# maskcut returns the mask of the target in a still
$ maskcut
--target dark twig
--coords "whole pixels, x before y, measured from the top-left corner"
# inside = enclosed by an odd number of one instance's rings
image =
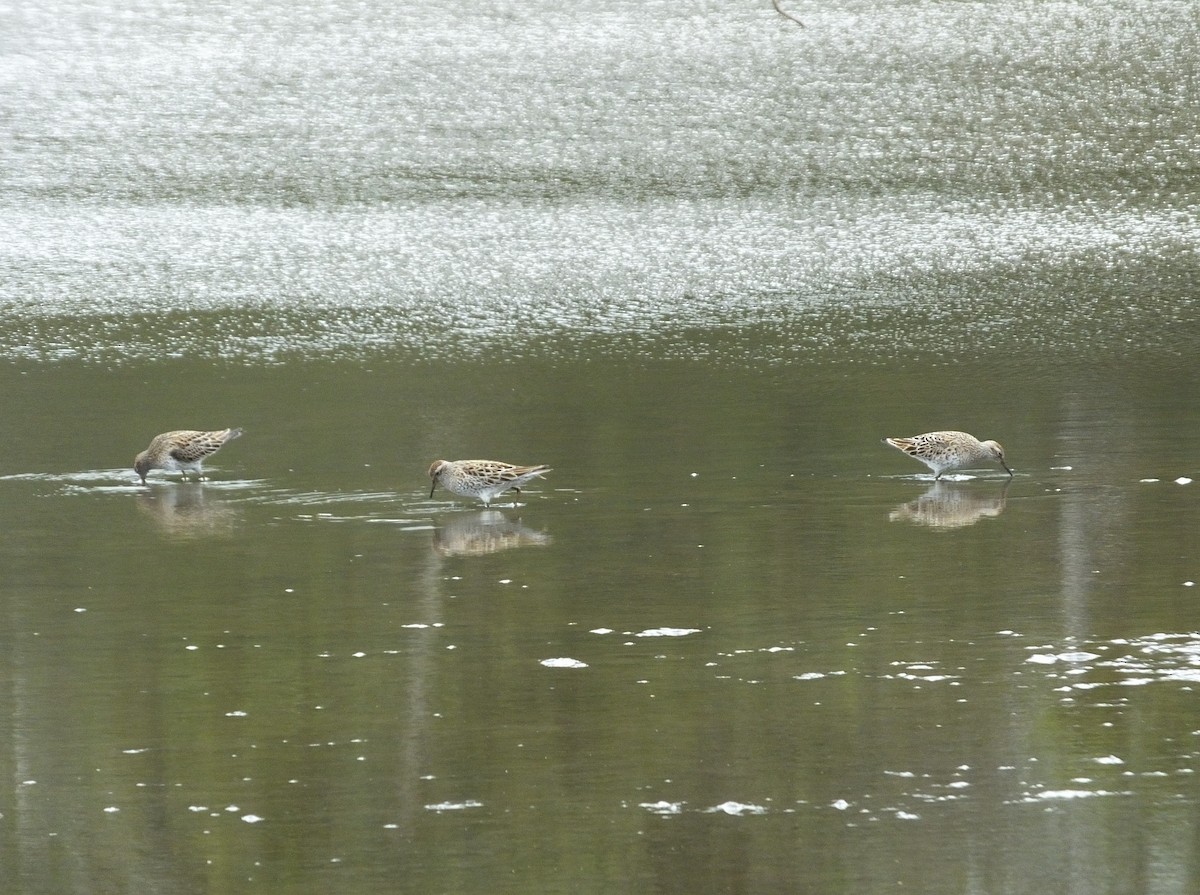
[[[803,28],[806,27],[801,20],[783,9],[779,0],[772,0],[774,7],[779,14],[791,20]]]

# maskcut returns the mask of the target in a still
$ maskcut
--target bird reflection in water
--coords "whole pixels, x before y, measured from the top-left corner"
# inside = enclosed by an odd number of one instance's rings
[[[999,494],[983,495],[973,488],[959,488],[940,480],[919,497],[896,507],[889,515],[890,521],[905,521],[943,530],[961,528],[972,525],[984,518],[994,518],[1003,513],[1009,481],[1005,483]]]
[[[144,513],[152,518],[163,534],[176,539],[188,539],[212,537],[227,537],[233,533],[238,511],[223,501],[213,499],[210,492],[203,483],[185,482],[166,487],[149,489],[138,495],[138,506]]]
[[[532,529],[517,521],[510,521],[500,510],[485,510],[475,514],[457,515],[433,534],[433,549],[444,556],[484,555],[524,546],[545,546],[553,540],[548,533]]]

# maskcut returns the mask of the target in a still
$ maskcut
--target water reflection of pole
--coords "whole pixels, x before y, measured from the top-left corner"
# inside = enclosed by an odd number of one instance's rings
[[[431,628],[443,622],[445,566],[449,557],[479,556],[523,546],[542,546],[552,541],[550,535],[510,520],[499,510],[491,509],[473,513],[456,513],[434,530],[426,559],[417,578],[418,597],[410,604],[419,608],[418,618]],[[429,772],[430,709],[429,698],[437,668],[436,657],[443,654],[437,635],[431,630],[407,653],[411,659],[404,681],[403,704],[399,712],[403,727],[399,735],[402,745],[398,759],[401,771],[397,774],[397,797],[404,814],[396,827],[411,835],[424,809],[425,800],[418,784]]]
[[[1109,489],[1083,488],[1064,491],[1059,532],[1059,548],[1061,575],[1060,589],[1065,636],[1085,638],[1094,632],[1090,619],[1090,595],[1099,579],[1096,573],[1102,563],[1115,572],[1119,569],[1120,553],[1128,542],[1128,536],[1121,536],[1125,523],[1127,505],[1120,493]],[[1091,461],[1074,447],[1131,441],[1136,437],[1132,431],[1113,431],[1115,424],[1107,422],[1104,432],[1096,431],[1096,421],[1113,418],[1104,408],[1090,405],[1091,396],[1070,395],[1066,400],[1061,417],[1059,461],[1065,466],[1077,469]]]
[[[46,829],[38,824],[31,781],[34,777],[32,756],[38,753],[32,741],[37,726],[32,719],[36,711],[36,700],[27,692],[30,682],[24,646],[28,638],[17,634],[25,629],[16,614],[20,601],[13,598],[4,601],[9,610],[4,632],[13,640],[3,652],[8,670],[5,676],[10,685],[5,702],[12,702],[4,707],[4,717],[11,719],[9,729],[12,766],[13,803],[16,816],[9,820],[9,826],[17,832],[15,867],[10,868],[12,881],[39,878],[30,869],[50,866],[48,850],[53,840]]]
[[[425,801],[417,785],[428,773],[430,711],[429,706],[430,679],[434,673],[434,656],[439,653],[435,631],[440,631],[444,620],[442,587],[444,560],[437,552],[430,550],[427,555],[421,571],[417,578],[419,593],[413,605],[420,608],[419,619],[428,626],[414,648],[407,654],[411,656],[407,672],[403,677],[403,707],[399,713],[403,726],[400,736],[400,773],[396,774],[397,803],[403,813],[397,824],[408,842],[424,809]]]

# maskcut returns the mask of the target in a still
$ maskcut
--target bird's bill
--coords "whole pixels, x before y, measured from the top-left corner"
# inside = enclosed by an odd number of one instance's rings
[[[431,500],[433,496],[436,489],[436,479],[432,484],[430,494],[430,498]]]
[[[1014,473],[1012,469],[1008,467],[1006,463],[1002,459],[999,464],[1006,470],[1010,477],[1014,477]]]

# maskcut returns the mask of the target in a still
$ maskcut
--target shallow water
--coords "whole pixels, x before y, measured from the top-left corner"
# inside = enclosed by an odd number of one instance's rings
[[[0,800],[0,877],[7,892],[815,891],[1186,892],[1196,888],[1197,722],[1197,364],[1196,13],[1190,4],[852,4],[798,12],[803,30],[763,6],[606,1],[586,7],[533,3],[454,9],[406,4],[18,5],[0,13],[0,85],[9,139],[0,140],[0,379],[5,538],[0,543],[0,763],[15,785]],[[247,433],[212,459],[205,482],[135,481],[132,456],[164,429],[235,425]],[[428,486],[435,458],[487,457],[555,467],[545,481],[486,510]],[[879,439],[945,427],[1002,441],[1011,466],[932,477]]]
[[[1196,799],[1195,485],[1177,410],[1153,409],[1168,382],[1147,375],[1122,396],[1102,371],[1025,383],[1031,405],[1059,408],[1005,429],[1013,480],[998,469],[948,475],[942,483],[872,436],[902,424],[903,369],[847,366],[738,371],[680,359],[594,381],[594,365],[562,362],[526,378],[510,364],[450,363],[417,377],[406,364],[365,371],[344,362],[191,372],[199,402],[192,415],[246,425],[248,434],[217,454],[207,482],[135,484],[131,469],[101,464],[143,445],[114,430],[82,453],[67,429],[83,398],[74,361],[39,369],[26,409],[7,416],[20,429],[55,399],[66,415],[42,427],[49,446],[27,470],[0,479],[10,520],[4,545],[9,769],[21,784],[6,809],[6,874],[29,890],[131,884],[132,873],[187,891],[343,886],[366,891],[476,888],[503,877],[502,891],[646,886],[662,876],[702,892],[787,885],[956,891],[972,875],[990,891],[1103,882],[1099,891],[1176,890],[1196,875],[1189,821]],[[426,490],[425,460],[458,443],[469,455],[497,442],[502,456],[556,465],[544,484],[487,510]],[[964,395],[938,399],[948,417],[961,420],[990,388],[986,367],[963,367]],[[486,415],[428,407],[427,384],[436,379],[452,394],[486,396]],[[88,403],[121,407],[126,383],[93,374]],[[1106,399],[1088,413],[1066,393],[1082,381]],[[1113,450],[1132,426],[1156,451]],[[234,381],[258,394],[257,406],[224,396]],[[370,420],[351,432],[337,422],[355,411]],[[1074,863],[1047,841],[1072,839]],[[1136,868],[1153,856],[1162,884]],[[5,393],[31,377],[8,372]]]

